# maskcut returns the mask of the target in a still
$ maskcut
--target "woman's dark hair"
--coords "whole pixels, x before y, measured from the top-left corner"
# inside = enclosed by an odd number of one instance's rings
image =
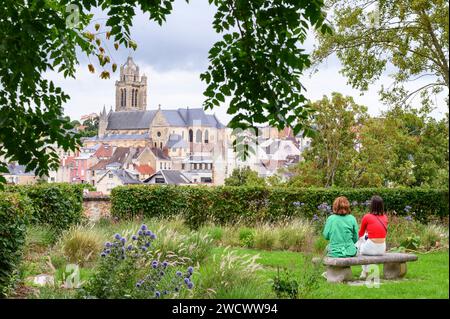
[[[379,196],[376,195],[371,198],[370,207],[370,212],[375,215],[383,215],[384,213],[384,204],[383,199]]]

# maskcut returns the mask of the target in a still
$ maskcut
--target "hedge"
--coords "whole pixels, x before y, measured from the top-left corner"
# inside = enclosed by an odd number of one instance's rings
[[[32,205],[30,201],[27,197],[17,193],[6,193],[0,192],[0,298],[5,297],[12,281],[13,277],[21,258],[26,235],[26,226],[32,213]]]
[[[325,203],[331,205],[334,199],[339,196],[346,196],[350,202],[358,202],[359,209],[365,209],[363,203],[369,200],[374,195],[380,195],[384,200],[386,210],[401,215],[414,213],[418,219],[425,220],[432,216],[442,217],[448,215],[449,206],[448,201],[449,190],[417,188],[366,188],[362,189],[310,188],[277,188],[220,186],[216,187],[188,186],[157,186],[140,185],[136,186],[124,186],[113,188],[111,195],[111,212],[113,216],[121,218],[169,216],[179,214],[183,215],[191,226],[196,227],[209,220],[222,224],[242,220],[247,222],[262,221],[271,221],[286,217],[293,217],[297,216],[312,217],[318,212],[318,205]],[[410,212],[405,211],[405,206],[411,206]]]
[[[42,184],[26,186],[10,186],[6,188],[7,191],[16,192],[23,194],[30,198],[33,206],[32,224],[48,225],[57,232],[61,231],[68,228],[72,225],[80,222],[83,217],[83,190],[86,186],[82,184],[49,183],[47,184]]]

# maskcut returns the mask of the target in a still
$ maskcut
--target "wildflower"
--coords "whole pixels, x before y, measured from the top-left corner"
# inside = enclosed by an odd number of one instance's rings
[[[158,291],[155,292],[155,297],[158,298],[161,296],[161,293]]]
[[[121,235],[117,233],[117,234],[114,235],[114,238],[117,240],[121,240]]]
[[[142,246],[141,248],[143,251],[147,251],[147,247],[146,246]]]
[[[188,273],[192,274],[194,270],[192,266],[191,266],[187,268]]]
[[[137,240],[138,239],[136,235],[133,235],[132,238],[132,240]]]
[[[406,207],[405,205],[404,211],[406,212],[410,212],[410,211],[412,207],[408,205]]]
[[[187,285],[188,289],[192,289],[194,285],[192,282],[189,282]]]
[[[109,248],[110,246],[111,248],[111,243],[110,242],[106,242],[105,245],[105,247]]]
[[[106,257],[106,253],[104,252],[102,252],[101,255],[101,257]]]
[[[157,238],[155,234],[152,233],[150,236],[150,238],[154,240],[155,239]]]
[[[178,277],[181,277],[182,275],[181,271],[177,271],[176,274]]]
[[[145,232],[146,237],[147,236],[151,236],[152,235],[152,231],[148,230]]]
[[[146,242],[145,245],[146,247],[150,247],[151,243],[150,242]]]
[[[139,230],[138,232],[138,236],[142,236],[143,234],[142,230]]]
[[[147,226],[144,224],[142,225],[141,226],[141,230],[143,231],[147,230]]]
[[[168,265],[168,262],[166,261],[165,260],[162,264],[162,265],[165,269]]]
[[[160,276],[164,276],[165,274],[165,272],[164,271],[160,271]]]
[[[120,240],[122,243],[123,244],[127,243],[126,242],[126,238],[122,237],[124,238],[121,238]]]
[[[410,221],[414,220],[413,219],[410,215],[408,216],[407,217],[406,215],[405,220]]]
[[[190,280],[189,278],[184,278],[184,280],[185,284],[189,284]]]
[[[315,214],[312,219],[312,221],[318,221],[319,219],[319,217]]]
[[[110,254],[111,252],[111,250],[110,249],[107,249],[104,251],[106,254]]]
[[[358,202],[357,201],[353,201],[351,205],[354,206],[358,206]]]
[[[129,244],[127,248],[130,252],[133,248],[133,247],[130,243],[130,246]]]

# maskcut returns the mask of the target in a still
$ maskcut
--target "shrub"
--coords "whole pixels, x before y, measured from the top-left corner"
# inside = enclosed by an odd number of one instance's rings
[[[254,247],[255,241],[255,231],[252,229],[245,227],[239,229],[239,241],[241,246],[250,248]]]
[[[274,232],[272,228],[267,225],[263,225],[263,226],[257,228],[255,234],[254,243],[254,247],[258,249],[267,250],[272,250],[274,247],[276,243],[277,239],[276,233]]]
[[[184,288],[192,289],[194,285],[191,279],[194,269],[189,266],[185,272],[176,269],[176,264],[158,260],[157,254],[152,246],[153,242],[156,238],[156,235],[148,229],[146,225],[142,225],[138,232],[130,238],[123,237],[119,234],[116,234],[113,241],[105,244],[104,250],[101,254],[102,258],[98,267],[97,271],[80,292],[80,296],[84,297],[109,298],[137,298],[139,299],[177,297]]]
[[[26,246],[31,249],[35,250],[40,248],[45,249],[54,244],[57,239],[57,235],[53,229],[47,225],[30,225],[27,229]]]
[[[285,269],[280,273],[280,269],[278,267],[277,271],[277,275],[273,279],[272,288],[278,298],[282,298],[297,299],[299,292],[298,293],[299,285],[298,281],[291,272]]]
[[[315,230],[313,225],[309,222],[305,220],[300,219],[296,219],[291,221],[280,224],[277,228],[278,242],[278,248],[285,250],[298,251],[310,251],[315,237]]]
[[[103,247],[104,237],[101,233],[91,228],[87,228],[82,226],[74,226],[63,233],[60,242],[61,249],[63,253],[67,258],[69,262],[78,264],[82,266],[89,262],[96,260]]]
[[[192,228],[197,228],[209,221],[219,224],[235,223],[244,222],[248,224],[263,221],[276,221],[288,217],[296,217],[311,218],[318,213],[318,206],[325,202],[329,206],[337,196],[346,196],[353,204],[353,209],[358,215],[367,210],[367,202],[374,195],[380,195],[384,200],[386,209],[400,216],[409,215],[410,211],[405,211],[405,207],[409,206],[419,220],[426,220],[431,216],[445,217],[448,213],[448,190],[417,188],[365,188],[361,189],[315,188],[278,188],[221,186],[215,187],[154,186],[139,185],[118,187],[114,188],[111,195],[111,212],[113,216],[123,218],[166,216],[180,215],[184,217],[188,225]]]
[[[247,255],[238,256],[235,251],[231,251],[226,247],[222,255],[214,255],[203,267],[199,269],[200,273],[197,286],[194,297],[202,299],[211,298],[223,299],[236,298],[263,298],[267,297],[262,294],[261,288],[264,284],[255,272],[262,267],[256,262],[260,255],[251,256]]]
[[[19,265],[26,240],[26,227],[32,212],[32,207],[29,199],[19,194],[8,193],[0,192],[0,298],[5,297],[7,294]]]
[[[220,227],[216,226],[205,226],[207,227],[203,227],[200,231],[202,233],[206,233],[212,240],[216,242],[220,242],[223,238],[224,234],[224,230]]]
[[[79,223],[82,219],[83,190],[86,185],[60,184],[43,184],[28,186],[11,186],[7,188],[11,191],[18,192],[27,196],[31,199],[33,207],[34,208],[32,222],[39,225],[49,225],[57,233],[69,228],[71,225]]]

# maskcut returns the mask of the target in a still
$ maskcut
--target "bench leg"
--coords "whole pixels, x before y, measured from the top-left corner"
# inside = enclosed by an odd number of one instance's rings
[[[407,270],[407,266],[406,263],[385,263],[383,267],[384,278],[387,279],[392,279],[403,278],[406,274]]]
[[[351,267],[338,267],[328,266],[327,269],[327,280],[328,282],[337,283],[351,280],[353,277],[351,269]]]

